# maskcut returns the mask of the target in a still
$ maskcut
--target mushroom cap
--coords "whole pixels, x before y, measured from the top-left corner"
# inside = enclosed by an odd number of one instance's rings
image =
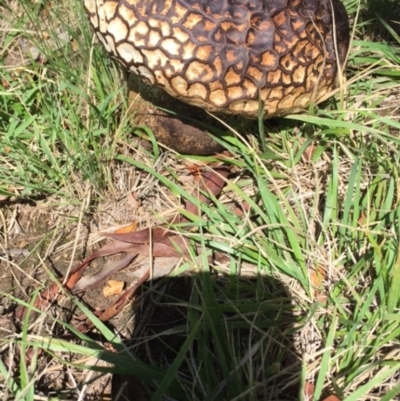
[[[255,117],[259,114],[260,104],[264,106],[264,118],[302,111],[312,102],[317,103],[325,98],[335,86],[338,72],[344,64],[349,44],[349,27],[347,14],[340,0],[84,0],[84,4],[94,30],[108,52],[148,83],[162,88],[169,94],[189,104],[211,111]]]

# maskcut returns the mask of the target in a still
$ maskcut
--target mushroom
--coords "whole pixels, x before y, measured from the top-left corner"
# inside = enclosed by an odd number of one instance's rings
[[[172,108],[185,117],[194,116],[204,121],[207,117],[203,110],[215,113],[235,114],[250,118],[257,118],[261,103],[264,119],[302,111],[311,103],[315,104],[325,99],[336,85],[338,73],[344,66],[349,44],[349,27],[347,14],[341,0],[118,0],[84,0],[85,8],[93,28],[106,50],[139,78],[135,91],[151,101],[138,109],[140,114],[148,115],[145,120],[165,144],[176,146],[180,152],[195,153],[212,153],[218,149],[215,142],[209,140],[203,129],[184,120],[176,120],[148,104],[164,102],[163,108]]]

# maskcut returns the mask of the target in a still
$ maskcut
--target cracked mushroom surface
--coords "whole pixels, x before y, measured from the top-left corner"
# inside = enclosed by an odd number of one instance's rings
[[[318,102],[335,86],[339,66],[344,64],[349,42],[348,17],[340,0],[106,0],[85,0],[84,4],[94,30],[108,52],[149,83],[162,88],[169,94],[187,103],[211,111],[257,117],[260,99],[264,104],[265,117],[278,116],[303,110],[311,101]]]
[[[339,72],[344,66],[349,45],[349,25],[346,11],[340,0],[84,0],[84,5],[94,31],[108,52],[138,77],[148,88],[137,92],[152,99],[145,107],[138,107],[139,114],[148,114],[144,120],[152,130],[160,132],[161,142],[183,153],[210,154],[220,150],[218,144],[209,138],[204,129],[189,121],[175,122],[163,112],[152,110],[150,105],[169,108],[181,102],[193,108],[178,105],[178,114],[207,122],[207,111],[256,118],[262,104],[264,119],[302,111],[311,103],[315,104],[325,99],[336,85]]]

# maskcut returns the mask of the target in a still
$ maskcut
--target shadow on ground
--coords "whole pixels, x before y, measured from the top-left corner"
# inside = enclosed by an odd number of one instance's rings
[[[363,12],[362,20],[372,20],[372,24],[368,26],[369,33],[374,39],[387,41],[390,42],[394,42],[394,36],[389,32],[388,27],[393,30],[398,35],[400,35],[400,3],[396,0],[368,0],[368,7]]]
[[[194,276],[159,280],[146,290],[140,309],[136,317],[135,330],[127,345],[132,355],[146,363],[162,369],[167,376],[172,374],[181,387],[177,389],[167,388],[163,396],[165,400],[295,400],[299,399],[301,368],[301,358],[295,348],[296,324],[292,302],[283,284],[271,277],[244,278],[211,276],[207,273]],[[160,383],[156,383],[151,379],[140,382],[131,376],[114,375],[112,382],[113,400],[145,401],[151,399],[160,388]]]

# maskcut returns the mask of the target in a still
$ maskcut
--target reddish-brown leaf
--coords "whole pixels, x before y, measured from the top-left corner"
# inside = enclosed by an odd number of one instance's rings
[[[111,261],[106,263],[102,270],[94,274],[86,275],[79,280],[76,284],[71,290],[73,294],[78,294],[76,293],[87,291],[94,288],[98,286],[110,276],[114,273],[122,269],[131,263],[131,261],[138,255],[126,255],[118,261]]]
[[[226,179],[230,172],[229,168],[225,167],[220,167],[209,171],[207,171],[201,175],[200,185],[198,189],[194,191],[193,195],[194,195],[199,199],[199,203],[204,203],[208,204],[210,201],[209,197],[204,194],[208,192],[214,196],[217,196],[225,185]],[[198,215],[198,206],[189,201],[185,201],[185,210],[193,214]],[[181,221],[187,221],[183,217]]]

